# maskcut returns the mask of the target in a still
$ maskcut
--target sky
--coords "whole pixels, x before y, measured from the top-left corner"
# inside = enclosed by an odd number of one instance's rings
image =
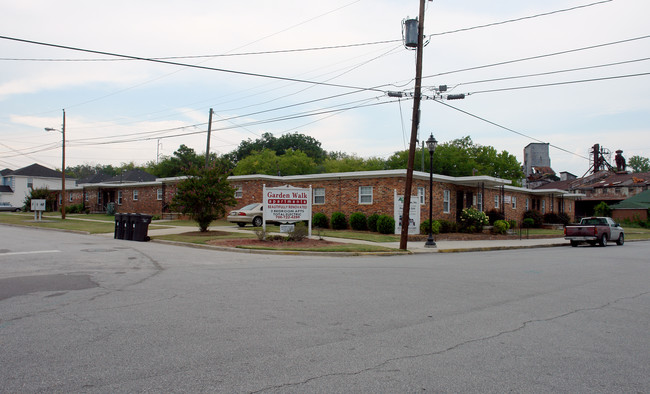
[[[0,1],[0,168],[16,169],[35,163],[61,169],[61,133],[44,128],[61,129],[65,109],[66,129],[66,166],[129,163],[143,165],[171,155],[183,143],[201,154],[206,150],[209,109],[214,110],[209,152],[224,154],[236,149],[242,140],[255,140],[268,131],[277,137],[286,133],[301,133],[319,140],[326,151],[340,151],[363,157],[386,157],[409,146],[413,100],[388,96],[388,92],[413,93],[416,53],[402,44],[402,22],[419,14],[418,0],[247,1],[116,1],[100,3],[76,0],[55,1]],[[621,149],[625,157],[650,155],[650,30],[647,23],[650,7],[648,0],[553,0],[535,1],[427,0],[424,20],[423,87],[419,141],[426,140],[431,133],[441,144],[469,135],[474,142],[514,154],[523,165],[523,148],[532,142],[550,143],[551,168],[581,176],[590,169],[590,148],[596,143],[612,152]],[[449,94],[467,94],[464,100],[444,100],[433,88],[447,84]]]

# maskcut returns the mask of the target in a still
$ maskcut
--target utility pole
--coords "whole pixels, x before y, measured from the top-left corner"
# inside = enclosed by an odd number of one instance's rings
[[[399,248],[403,250],[407,250],[410,205],[414,163],[419,119],[421,91],[423,45],[424,18],[425,14],[425,0],[420,0],[420,4],[418,24],[418,37],[416,57],[416,72],[411,132],[405,189],[404,196],[404,204],[402,216],[400,244]]]
[[[66,183],[65,176],[65,127],[66,129],[65,120],[65,109],[63,109],[62,138],[62,201],[61,210],[62,220],[65,220],[66,215],[65,210],[66,205],[65,186],[65,181]]]
[[[212,122],[213,110],[214,109],[210,108],[209,113],[208,131],[207,134],[207,143],[205,157],[205,167],[207,170],[209,163],[209,158],[210,142],[211,130]]]

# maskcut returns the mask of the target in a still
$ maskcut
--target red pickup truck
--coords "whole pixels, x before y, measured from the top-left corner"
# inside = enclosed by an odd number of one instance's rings
[[[614,239],[618,245],[624,245],[624,231],[619,224],[615,222],[609,217],[588,217],[582,219],[579,225],[565,226],[564,231],[565,239],[570,241],[572,247],[576,247],[579,243],[584,242],[594,245],[597,243],[601,246],[607,246],[607,242]]]

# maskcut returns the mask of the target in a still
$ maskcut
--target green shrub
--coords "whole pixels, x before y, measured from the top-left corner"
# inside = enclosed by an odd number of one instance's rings
[[[152,218],[152,220],[159,220],[161,219],[160,215],[153,215]]]
[[[440,220],[440,233],[454,233],[458,231],[458,226],[456,222],[453,222],[445,220]]]
[[[334,212],[332,215],[331,219],[331,223],[332,229],[337,230],[343,230],[348,228],[348,225],[347,220],[345,216],[342,212]]]
[[[496,234],[506,234],[508,229],[510,228],[509,224],[507,221],[503,220],[496,220],[493,225],[492,232]]]
[[[509,225],[509,229],[513,229],[517,228],[517,221],[513,219],[514,220],[509,220],[507,221]]]
[[[24,211],[29,212],[31,209],[31,199],[42,199],[46,200],[46,211],[51,212],[53,211],[53,208],[56,202],[56,195],[49,190],[47,186],[43,188],[38,188],[32,189],[30,195],[25,197],[23,209]]]
[[[394,234],[395,230],[395,221],[393,217],[386,215],[380,215],[377,221],[377,231],[382,234]]]
[[[596,216],[600,216],[607,217],[611,216],[612,211],[612,207],[611,209],[608,204],[603,201],[602,201],[597,205],[595,206],[594,211],[594,215]]]
[[[370,215],[367,220],[367,224],[369,231],[376,232],[377,232],[377,221],[380,215],[375,213]]]
[[[287,240],[292,241],[301,241],[305,239],[308,235],[308,231],[307,227],[304,222],[299,222],[297,223],[296,223],[293,230],[288,232],[288,235]]]
[[[489,224],[493,225],[495,221],[500,220],[505,220],[505,218],[504,214],[500,211],[493,209],[489,211],[488,210],[487,215],[489,220]]]
[[[570,223],[570,219],[568,215],[564,213],[559,213],[551,212],[544,215],[543,216],[543,221],[544,223],[555,224],[561,224],[566,225]]]
[[[489,219],[485,213],[474,208],[466,208],[461,211],[460,226],[460,231],[468,233],[476,233],[481,232],[484,226],[489,224]]]
[[[534,210],[529,210],[523,213],[523,219],[529,218],[533,220],[533,226],[531,227],[537,228],[541,227],[543,222],[543,218],[542,214],[538,211]]]
[[[531,228],[535,226],[535,222],[533,218],[524,218],[522,223],[524,228]]]
[[[364,231],[367,230],[367,220],[366,215],[360,212],[355,212],[350,215],[350,227],[354,230],[360,231]]]
[[[324,229],[329,228],[329,224],[327,216],[323,213],[316,213],[313,215],[313,219],[312,221],[313,227],[318,228],[322,228]]]
[[[77,213],[83,213],[85,210],[83,204],[79,203],[81,204],[76,204],[66,205],[65,209],[66,211],[66,213],[76,214]]]
[[[427,219],[420,223],[420,234],[429,234],[429,219]],[[433,220],[432,223],[432,229],[431,227],[432,234],[439,234],[440,232],[441,223],[437,220]]]

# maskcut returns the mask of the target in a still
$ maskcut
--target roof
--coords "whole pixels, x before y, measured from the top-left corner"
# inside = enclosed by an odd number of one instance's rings
[[[81,179],[76,183],[79,184],[89,184],[100,183],[112,178],[112,176],[108,174],[104,173],[99,173]]]
[[[597,188],[620,187],[642,187],[650,184],[650,172],[640,173],[614,173],[606,170],[595,173],[583,178],[573,179],[563,181],[559,181],[539,186],[537,189],[545,189],[550,188],[568,190],[583,190]]]
[[[616,209],[646,209],[650,208],[650,190],[646,190],[619,203],[612,205],[611,208]]]
[[[6,185],[0,185],[0,193],[13,193],[13,191],[10,186]]]
[[[51,169],[35,163],[29,166],[21,168],[12,172],[6,175],[17,176],[37,177],[42,178],[55,178],[62,179],[62,173],[58,171]]]
[[[0,170],[0,176],[4,176],[9,174],[14,171],[13,170],[6,168],[2,170]]]

